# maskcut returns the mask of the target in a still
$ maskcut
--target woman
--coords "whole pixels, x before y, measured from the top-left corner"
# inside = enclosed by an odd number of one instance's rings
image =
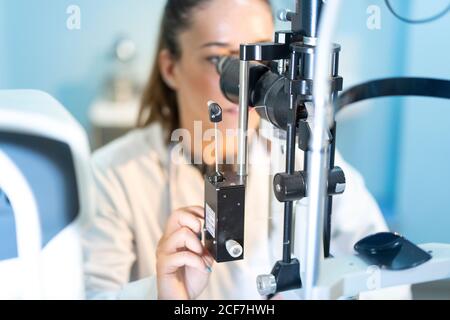
[[[224,109],[224,118],[218,129],[223,132],[237,127],[237,106],[230,103],[221,94],[215,64],[220,56],[237,54],[241,43],[269,41],[273,38],[274,28],[271,8],[268,0],[169,0],[165,8],[156,60],[143,99],[140,121],[143,126],[97,152],[92,159],[97,191],[98,208],[85,235],[86,263],[85,269],[88,297],[103,298],[196,299],[259,299],[255,283],[256,275],[269,272],[276,260],[280,260],[282,214],[271,216],[269,187],[271,178],[264,166],[252,165],[249,170],[246,210],[246,258],[242,261],[215,265],[199,239],[203,214],[203,166],[197,163],[212,164],[211,155],[206,154],[207,145],[197,127],[210,128],[206,106],[208,100],[216,100]],[[345,194],[334,201],[332,254],[350,253],[354,243],[365,235],[387,229],[375,202],[365,188],[361,177],[337,155],[337,162],[346,172],[348,184]],[[250,157],[268,159],[269,155],[251,138]],[[184,129],[192,139],[185,139],[177,144],[170,141],[172,132],[177,129]],[[234,137],[224,139],[222,153],[227,156],[235,156]],[[172,156],[174,148],[181,145],[188,152],[180,157],[186,161],[175,161]],[[259,118],[255,112],[251,112],[249,118],[249,129],[258,128]]]

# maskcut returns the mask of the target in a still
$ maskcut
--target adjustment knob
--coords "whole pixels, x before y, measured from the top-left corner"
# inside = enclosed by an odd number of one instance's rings
[[[277,19],[278,17],[279,21],[284,22],[292,21],[292,19],[295,14],[296,13],[292,11],[287,9],[280,9],[282,10],[278,10],[277,15]]]
[[[270,274],[266,275],[259,275],[257,278],[257,287],[258,291],[261,296],[266,296],[271,295],[276,293],[277,284],[276,283],[276,279],[274,275],[273,274]]]
[[[346,186],[346,179],[345,175],[343,171],[340,167],[334,167],[329,173],[327,190],[329,195],[338,195],[344,193]]]
[[[225,245],[226,245],[226,248],[231,257],[236,258],[240,257],[241,256],[243,252],[243,248],[242,247],[237,241],[233,240],[228,240]]]
[[[303,199],[306,195],[307,190],[306,186],[307,184],[307,180],[306,173],[302,171],[296,172],[292,175],[284,173],[280,173],[275,175],[273,183],[276,199],[281,202],[294,201]]]

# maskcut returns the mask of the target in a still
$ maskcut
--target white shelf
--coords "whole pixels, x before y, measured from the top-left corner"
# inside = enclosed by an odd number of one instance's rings
[[[101,100],[96,101],[89,109],[89,118],[93,127],[122,128],[126,128],[135,127],[137,124],[140,106],[139,99],[135,99],[128,102],[122,103],[117,103],[109,101]]]

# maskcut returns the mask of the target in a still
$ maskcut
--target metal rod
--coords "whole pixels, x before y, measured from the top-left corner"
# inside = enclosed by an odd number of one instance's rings
[[[324,257],[327,258],[330,256],[331,232],[331,224],[333,204],[333,196],[328,196],[325,204],[326,212],[324,224]],[[336,142],[335,144],[336,138],[335,140],[336,134],[336,124],[335,122],[331,130],[332,139],[331,144],[329,148],[329,165],[328,170],[334,169],[335,164],[335,150]]]
[[[283,243],[283,262],[287,263],[291,263],[291,251],[292,229],[292,225],[293,207],[294,209],[293,201],[289,201],[285,203],[284,214],[284,220]],[[295,110],[291,110],[291,115],[294,120],[288,124],[287,131],[287,136],[286,147],[287,151],[286,158],[286,173],[293,175],[295,171],[295,163],[296,137]],[[294,103],[294,98],[292,95],[291,100],[291,107]]]
[[[323,238],[324,244],[324,257],[327,258],[330,256],[331,234],[331,227],[333,204],[333,197],[329,196],[326,200],[325,206],[326,214],[324,224],[324,234]],[[331,143],[329,153],[329,169],[333,169],[335,165],[336,137],[336,122],[333,118],[333,124],[331,130]],[[331,76],[336,78],[339,74],[339,51],[335,51],[332,55],[331,68]],[[334,89],[331,95],[331,102],[333,103],[337,100],[338,96],[338,91]]]
[[[318,284],[322,259],[323,239],[323,229],[324,207],[326,196],[326,185],[328,177],[327,167],[329,159],[327,155],[329,151],[327,142],[329,126],[330,122],[328,117],[332,112],[329,104],[330,96],[329,71],[330,55],[332,47],[332,36],[337,22],[341,1],[335,0],[333,1],[328,1],[324,8],[317,52],[314,80],[314,104],[315,108],[314,123],[311,140],[308,183],[308,195],[309,199],[307,241],[306,253],[305,298],[310,299],[315,297],[314,289]]]
[[[286,173],[292,175],[295,171],[296,136],[296,132],[297,112],[295,102],[296,104],[296,96],[292,93],[290,97],[289,114],[289,121],[287,125],[286,154]],[[293,207],[294,209],[293,201],[285,202],[284,213],[283,249],[283,262],[287,263],[291,263],[291,255],[292,225]],[[291,56],[289,74],[290,80],[295,80],[298,68],[298,57],[296,53],[292,51]]]
[[[249,61],[240,61],[239,102],[239,117],[238,140],[238,157],[237,161],[238,167],[238,176],[247,176],[247,158],[248,116],[249,107],[248,103],[249,99],[248,91],[249,73]]]
[[[320,14],[322,6],[323,0],[296,0],[296,16],[294,17],[294,31],[299,32],[304,36],[308,37],[313,38],[317,37],[318,31]],[[295,17],[297,20],[299,21],[295,21]]]
[[[215,151],[216,169],[216,173],[219,173],[219,151],[218,134],[218,127],[217,122],[214,123],[215,131]]]

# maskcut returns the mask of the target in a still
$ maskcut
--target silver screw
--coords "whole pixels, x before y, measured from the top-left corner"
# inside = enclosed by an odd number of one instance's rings
[[[282,190],[282,188],[280,184],[277,184],[275,188],[278,193],[280,193]]]
[[[275,276],[271,274],[267,274],[269,275],[259,275],[257,278],[257,287],[258,291],[261,296],[265,296],[270,295],[276,293],[276,288],[277,286]]]

